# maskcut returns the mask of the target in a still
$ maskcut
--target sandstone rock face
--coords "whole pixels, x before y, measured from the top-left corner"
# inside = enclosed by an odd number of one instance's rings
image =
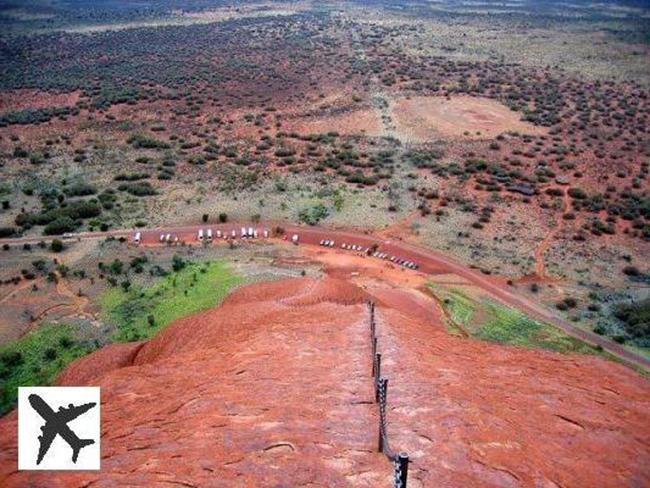
[[[649,482],[650,436],[650,391],[647,380],[617,364],[600,359],[501,346],[449,336],[420,298],[416,302],[390,290],[368,292],[343,280],[306,278],[251,285],[235,291],[220,307],[172,323],[147,344],[112,345],[72,364],[59,378],[59,384],[102,386],[102,470],[97,472],[17,472],[16,411],[0,419],[0,486],[209,486],[222,487],[338,486],[391,487],[392,466],[384,456],[377,454],[377,408],[373,401],[367,299],[377,301],[379,347],[384,356],[383,371],[388,378],[388,427],[392,448],[410,453],[409,487],[582,487],[647,486]]]
[[[57,380],[57,385],[68,385],[73,386],[87,384],[91,384],[93,379],[98,377],[106,372],[132,365],[137,354],[145,343],[143,342],[134,342],[132,343],[117,343],[108,345],[90,355],[78,359],[61,372]]]

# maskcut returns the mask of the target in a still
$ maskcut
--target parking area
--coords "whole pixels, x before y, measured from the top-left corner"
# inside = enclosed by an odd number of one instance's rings
[[[389,261],[393,263],[410,269],[417,270],[419,266],[416,262],[388,253],[382,251],[378,245],[366,246],[350,243],[342,242],[338,247],[343,250],[365,254],[368,256],[383,260]],[[319,245],[326,247],[337,247],[337,243],[333,240],[329,239],[324,239],[319,242]]]

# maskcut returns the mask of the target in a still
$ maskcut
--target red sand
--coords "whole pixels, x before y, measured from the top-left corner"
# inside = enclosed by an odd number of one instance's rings
[[[378,408],[372,403],[368,317],[365,302],[374,293],[336,279],[313,280],[304,278],[246,286],[231,295],[220,307],[175,322],[146,344],[111,346],[71,365],[62,375],[60,383],[101,385],[103,405],[102,471],[96,472],[46,473],[16,471],[16,411],[0,419],[0,485],[5,486],[82,486],[182,484],[186,486],[390,486],[391,464],[375,451]],[[569,356],[543,351],[501,346],[452,337],[433,319],[422,316],[427,301],[400,298],[405,292],[378,291],[378,327],[385,374],[389,377],[389,432],[393,449],[408,451],[412,459],[409,487],[436,486],[465,487],[533,486],[537,487],[642,486],[649,484],[650,434],[650,390],[646,379],[619,365],[596,357]]]

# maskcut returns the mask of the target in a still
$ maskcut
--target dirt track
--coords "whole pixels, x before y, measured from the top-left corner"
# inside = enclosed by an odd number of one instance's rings
[[[237,223],[183,226],[141,230],[141,245],[160,245],[159,238],[161,234],[169,234],[173,237],[178,237],[178,243],[196,244],[198,230],[209,228],[230,234],[233,229],[239,236],[241,227],[271,230],[279,226],[283,228],[286,235],[291,236],[295,234],[299,236],[299,244],[317,245],[323,239],[333,239],[339,247],[343,242],[370,247],[376,245],[384,252],[419,263],[420,268],[417,272],[428,274],[441,274],[452,273],[460,276],[487,291],[506,304],[525,312],[535,318],[560,328],[569,334],[595,346],[599,345],[607,352],[632,365],[650,370],[650,359],[635,353],[595,333],[579,328],[538,304],[517,294],[506,285],[504,280],[475,271],[434,250],[423,248],[397,240],[380,238],[368,233],[331,229],[320,227],[307,227],[279,222],[266,222],[261,224]],[[103,233],[99,232],[74,234],[76,239],[97,239],[109,236],[118,237],[126,236],[131,243],[136,230],[117,230]],[[5,239],[1,240],[10,244],[22,244],[26,242],[36,242],[44,240],[40,237]]]

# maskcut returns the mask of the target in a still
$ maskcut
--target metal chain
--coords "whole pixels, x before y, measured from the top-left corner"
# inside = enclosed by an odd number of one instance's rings
[[[379,405],[379,411],[380,415],[379,424],[380,449],[392,462],[394,466],[393,479],[393,484],[394,488],[406,488],[406,483],[408,468],[408,456],[404,453],[398,455],[393,452],[390,447],[387,430],[386,412],[387,406],[387,386],[388,380],[380,376],[381,358],[381,354],[377,352],[377,343],[375,313],[375,304],[372,302],[368,302],[368,307],[370,315],[370,334],[372,349],[372,371],[373,383],[376,400]]]

